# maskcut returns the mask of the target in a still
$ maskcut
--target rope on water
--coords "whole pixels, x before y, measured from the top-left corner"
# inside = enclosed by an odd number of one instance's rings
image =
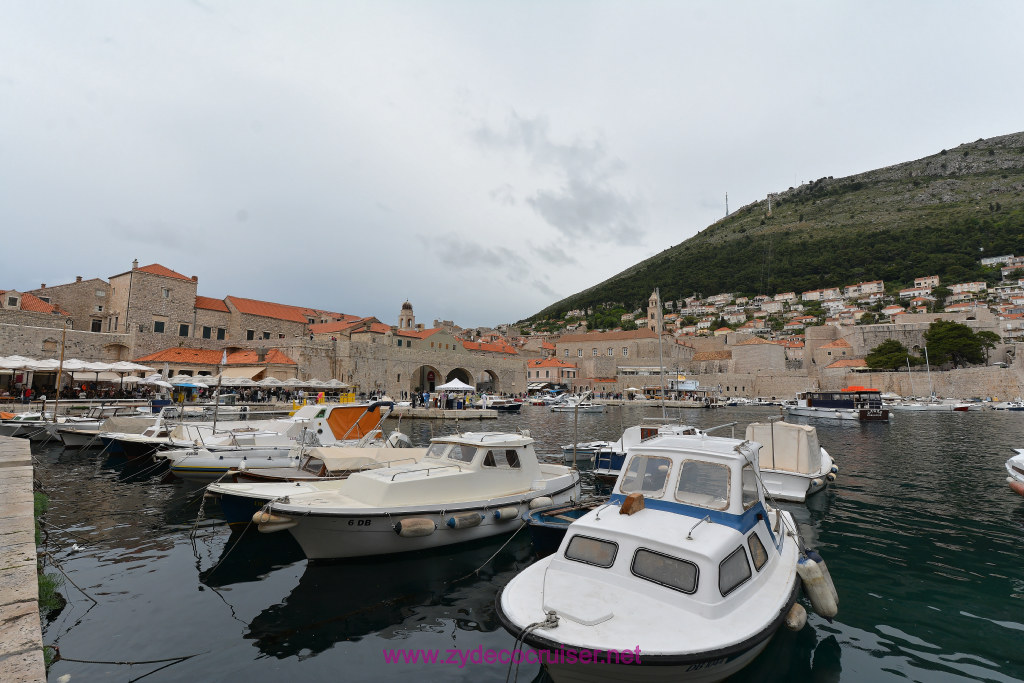
[[[527,525],[524,521],[498,550],[493,554],[480,566],[471,572],[459,578],[449,582],[450,583],[455,583],[461,581],[474,575],[478,575],[480,571],[492,561],[496,556],[502,552],[505,548],[521,530],[527,526]]]
[[[508,683],[510,677],[512,673],[512,664],[514,660],[516,664],[515,676],[512,680],[517,682],[519,666],[522,657],[517,658],[514,656],[516,652],[521,652],[526,637],[535,630],[539,628],[554,628],[558,626],[559,617],[556,612],[552,610],[547,612],[544,620],[533,623],[525,627],[516,638],[506,677],[506,683]]]

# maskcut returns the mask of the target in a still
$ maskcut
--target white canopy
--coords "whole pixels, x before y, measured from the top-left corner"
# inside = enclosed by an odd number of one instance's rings
[[[435,387],[435,391],[475,391],[475,388],[463,382],[457,378],[456,378],[445,384]]]

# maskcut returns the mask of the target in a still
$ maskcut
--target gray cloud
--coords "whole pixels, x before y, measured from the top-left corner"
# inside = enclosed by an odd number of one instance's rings
[[[535,257],[553,265],[573,265],[578,263],[577,259],[558,246],[552,243],[545,246],[535,246],[531,247],[531,251]]]
[[[523,118],[512,112],[505,130],[499,131],[482,124],[472,135],[479,146],[494,150],[520,150],[527,154],[533,167],[554,172],[563,179],[562,186],[552,189],[540,189],[526,199],[526,203],[550,225],[559,230],[564,237],[571,239],[586,238],[611,241],[620,244],[635,244],[643,235],[640,225],[640,217],[643,213],[640,201],[629,197],[614,187],[612,180],[626,169],[620,160],[610,157],[601,140],[576,140],[569,144],[562,144],[552,141],[547,120],[543,118]],[[492,199],[502,201],[505,197],[492,193]]]

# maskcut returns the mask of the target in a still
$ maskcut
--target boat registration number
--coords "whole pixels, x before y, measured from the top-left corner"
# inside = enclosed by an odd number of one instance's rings
[[[694,671],[712,668],[725,663],[730,659],[727,657],[717,659],[700,662],[690,665],[687,669],[687,671]]]
[[[348,526],[371,526],[371,520],[369,519],[348,519]]]

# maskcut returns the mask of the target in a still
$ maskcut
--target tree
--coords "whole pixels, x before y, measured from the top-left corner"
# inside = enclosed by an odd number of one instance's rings
[[[947,286],[940,285],[932,289],[931,293],[935,298],[934,310],[938,311],[944,309],[946,298],[950,296],[952,292]]]
[[[937,365],[941,365],[952,361],[954,368],[966,365],[984,363],[983,342],[968,326],[956,322],[939,320],[932,323],[923,335],[928,347],[929,361]]]
[[[920,358],[910,356],[908,349],[895,339],[888,339],[870,351],[866,357],[866,362],[869,368],[876,369],[882,369],[897,370],[906,365],[908,361],[913,365],[917,365],[922,362]]]
[[[984,349],[986,364],[989,359],[989,351],[1002,341],[998,334],[990,331],[981,331],[976,333],[976,336]]]

